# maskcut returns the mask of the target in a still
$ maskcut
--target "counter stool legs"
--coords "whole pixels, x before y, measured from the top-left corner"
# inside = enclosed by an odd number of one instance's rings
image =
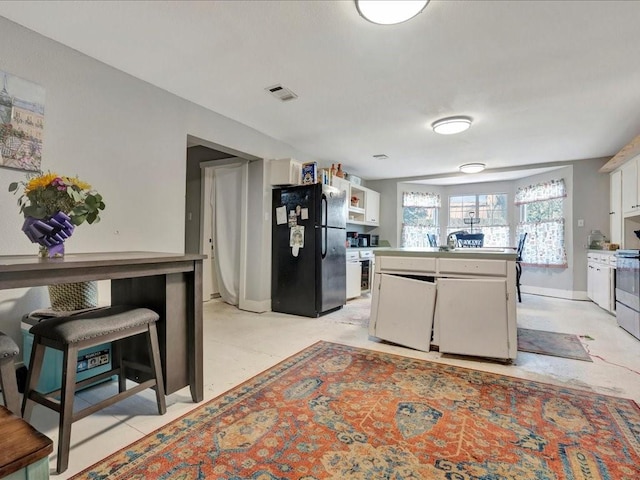
[[[0,387],[2,390],[2,394],[6,408],[16,415],[20,416],[20,404],[15,367],[14,362],[14,358],[19,352],[19,347],[12,338],[0,331]]]
[[[518,302],[521,303],[521,299],[520,280],[522,272],[522,268],[520,264],[520,262],[516,262],[516,284],[517,292]]]
[[[0,357],[0,386],[2,390],[5,406],[13,413],[20,416],[20,402],[15,369],[13,357]]]
[[[112,307],[107,310],[71,317],[61,317],[30,328],[34,340],[22,409],[23,417],[27,422],[30,418],[34,405],[38,403],[59,413],[59,431],[56,473],[63,473],[68,467],[72,423],[148,388],[154,388],[159,415],[166,413],[166,405],[156,324],[158,315],[148,309],[127,307]],[[77,382],[76,372],[78,351],[111,341],[112,347],[112,369]],[[46,348],[55,348],[63,353],[62,381],[60,390],[41,394],[36,388],[41,373]],[[107,378],[118,374],[118,393],[80,410],[74,411],[74,397],[77,389]],[[121,342],[138,335],[145,335],[148,349],[148,363],[133,362],[123,359]],[[140,373],[141,377],[136,386],[127,389],[125,371],[129,368]]]

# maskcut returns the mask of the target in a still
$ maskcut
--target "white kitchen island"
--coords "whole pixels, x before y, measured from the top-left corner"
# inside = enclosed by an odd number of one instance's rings
[[[515,267],[516,255],[513,249],[467,248],[442,251],[437,248],[390,248],[375,250],[376,256],[369,334],[377,338],[424,351],[435,349],[445,353],[485,357],[511,361],[517,356],[516,291]]]

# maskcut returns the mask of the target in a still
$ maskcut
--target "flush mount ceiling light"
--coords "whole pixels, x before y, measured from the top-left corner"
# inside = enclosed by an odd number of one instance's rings
[[[406,21],[421,13],[429,2],[428,0],[355,0],[356,6],[358,11],[361,16],[372,23],[384,25],[391,25],[401,23]]]
[[[452,117],[445,118],[438,120],[431,125],[435,133],[447,135],[460,133],[470,128],[472,122],[471,118],[462,116],[458,116]]]
[[[486,168],[486,165],[482,163],[467,163],[469,164],[464,164],[460,166],[459,165],[459,170],[464,173],[478,173],[482,171]]]

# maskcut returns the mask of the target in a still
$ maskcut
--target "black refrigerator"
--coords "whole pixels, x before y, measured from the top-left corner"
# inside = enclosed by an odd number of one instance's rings
[[[273,311],[310,317],[318,317],[342,307],[346,301],[346,192],[329,185],[315,184],[279,188],[273,189],[272,202],[272,282],[271,287]]]

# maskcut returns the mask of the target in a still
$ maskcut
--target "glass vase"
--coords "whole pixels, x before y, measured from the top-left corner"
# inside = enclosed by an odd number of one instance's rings
[[[42,245],[39,246],[39,257],[44,258],[58,258],[64,256],[64,244],[54,247],[51,249]]]

